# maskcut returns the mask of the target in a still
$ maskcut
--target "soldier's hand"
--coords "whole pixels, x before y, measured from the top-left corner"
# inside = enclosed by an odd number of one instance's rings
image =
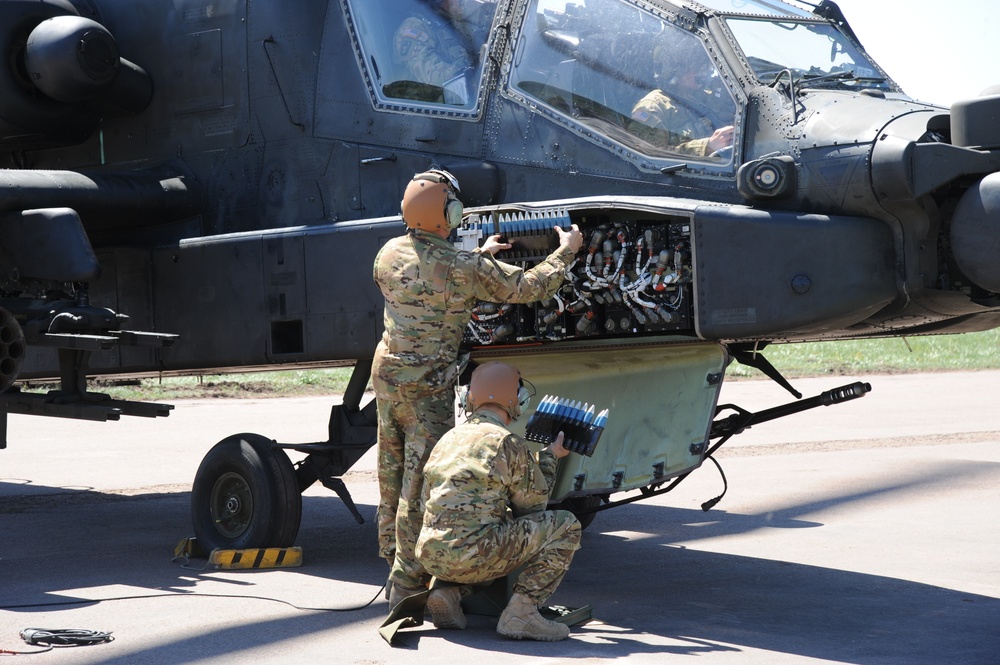
[[[720,128],[714,131],[708,142],[709,150],[713,152],[721,150],[732,146],[734,138],[734,128],[732,125]]]
[[[583,242],[583,237],[577,225],[573,224],[570,231],[566,231],[558,226],[554,227],[559,237],[560,246],[564,246],[568,247],[575,253],[581,249]]]
[[[494,234],[487,238],[481,248],[482,252],[494,255],[499,251],[510,249],[513,246],[509,243],[504,243],[500,242],[500,234]]]
[[[546,448],[558,459],[564,457],[569,454],[570,451],[563,446],[564,437],[564,433],[560,431],[553,442]]]

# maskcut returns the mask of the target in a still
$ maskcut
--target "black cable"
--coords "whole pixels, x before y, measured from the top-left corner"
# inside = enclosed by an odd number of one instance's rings
[[[15,655],[27,655],[44,653],[52,650],[53,648],[51,645],[46,647],[35,651],[19,651],[4,649],[0,648],[0,656]]]
[[[717,468],[721,476],[724,485],[722,493],[716,497],[703,503],[701,507],[706,512],[719,503],[726,493],[728,489],[728,483],[722,467],[714,457],[710,454],[706,457],[713,462]]]
[[[27,628],[20,631],[21,638],[30,645],[45,645],[50,649],[56,646],[64,647],[73,646],[85,646],[109,642],[115,640],[110,632],[96,631],[81,629],[55,629]]]
[[[332,612],[349,612],[362,610],[370,606],[384,593],[387,583],[383,583],[373,598],[361,606],[344,608],[322,608],[302,607],[288,601],[269,597],[248,595],[198,593],[165,593],[93,599],[70,600],[14,605],[0,605],[0,610],[11,610],[89,604],[97,604],[105,602],[175,597],[197,597],[257,600],[280,603],[301,611]],[[54,646],[78,646],[114,641],[110,633],[77,629],[53,629],[27,628],[20,632],[21,637],[30,645],[47,645],[47,648],[36,651],[15,651],[0,649],[0,655],[24,655],[42,653],[52,650]]]
[[[346,612],[359,611],[368,607],[383,594],[385,587],[384,583],[373,598],[363,605],[355,607],[341,608],[324,608],[302,607],[288,601],[270,597],[250,595],[221,594],[201,593],[197,592],[189,593],[166,593],[113,597],[109,598],[56,601],[41,603],[14,605],[1,605],[0,609],[4,610],[25,609],[45,607],[90,604],[98,604],[104,602],[160,598],[189,597],[221,598],[255,600],[259,600],[284,604],[300,611],[331,612]]]

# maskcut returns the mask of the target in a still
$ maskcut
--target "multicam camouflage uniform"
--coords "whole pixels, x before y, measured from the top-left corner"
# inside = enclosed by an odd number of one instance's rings
[[[661,147],[677,153],[699,156],[709,155],[709,139],[715,128],[710,119],[700,116],[684,106],[676,103],[667,95],[657,89],[650,92],[635,105],[632,112],[632,120],[627,128],[630,133],[652,145]]]
[[[433,14],[429,16],[411,16],[402,22],[394,35],[393,44],[395,60],[407,70],[414,81],[439,86],[470,68],[479,65],[478,52],[486,41],[496,10],[496,1],[484,2],[453,2],[447,18],[440,14]]]
[[[580,542],[581,528],[575,516],[567,511],[544,510],[555,478],[556,459],[547,449],[540,452],[537,464],[524,439],[508,431],[498,417],[488,411],[480,410],[467,421],[447,433],[434,448],[424,468],[424,520],[416,548],[417,557],[427,571],[441,580],[463,584],[483,583],[506,575],[524,565],[512,590],[527,596],[539,607],[552,595],[567,570]]]
[[[528,271],[497,261],[487,253],[462,251],[438,235],[412,229],[405,235],[388,241],[376,257],[373,275],[385,299],[385,332],[375,354],[371,382],[377,398],[380,502],[378,520],[380,554],[393,565],[392,582],[411,588],[426,582],[427,575],[413,553],[423,514],[420,498],[423,465],[434,443],[454,424],[454,385],[460,370],[458,359],[460,343],[474,307],[479,300],[501,303],[527,303],[549,298],[562,284],[566,267],[574,255],[570,248],[561,248]]]
[[[396,61],[404,65],[417,82],[440,86],[473,65],[470,54],[457,38],[457,32],[442,22],[436,22],[420,17],[410,17],[403,21],[395,34],[393,44]]]

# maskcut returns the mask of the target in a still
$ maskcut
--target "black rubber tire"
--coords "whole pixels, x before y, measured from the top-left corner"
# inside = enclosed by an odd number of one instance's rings
[[[581,525],[581,529],[586,529],[593,521],[598,513],[594,512],[587,512],[587,511],[600,505],[602,499],[600,496],[592,495],[585,495],[587,496],[574,497],[566,499],[552,507],[552,509],[561,510],[565,510],[573,513],[577,518]]]
[[[282,491],[279,498],[284,509],[284,519],[278,524],[275,534],[275,542],[279,543],[278,547],[289,547],[293,545],[297,537],[301,522],[302,506],[301,487],[296,470],[284,450],[275,446],[271,446],[274,461],[277,465],[282,476]]]
[[[264,436],[244,433],[230,436],[216,444],[206,455],[199,467],[193,483],[191,500],[192,522],[197,542],[207,552],[217,549],[243,549],[273,547],[288,547],[294,544],[301,521],[301,495],[293,466],[284,451]]]

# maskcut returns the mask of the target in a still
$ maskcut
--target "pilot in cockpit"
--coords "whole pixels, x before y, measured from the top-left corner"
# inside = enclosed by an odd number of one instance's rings
[[[496,7],[496,0],[420,0],[415,10],[403,19],[394,36],[393,45],[395,61],[407,72],[411,81],[437,86],[445,86],[448,81],[479,65],[479,51],[486,40]],[[418,11],[425,8],[433,10],[428,12]]]
[[[648,143],[678,153],[704,157],[713,156],[730,148],[733,144],[735,107],[728,95],[718,93],[710,83],[719,74],[699,41],[686,35],[679,35],[668,43],[664,38],[653,50],[653,63],[657,70],[658,86],[636,103],[632,110],[628,131]]]

